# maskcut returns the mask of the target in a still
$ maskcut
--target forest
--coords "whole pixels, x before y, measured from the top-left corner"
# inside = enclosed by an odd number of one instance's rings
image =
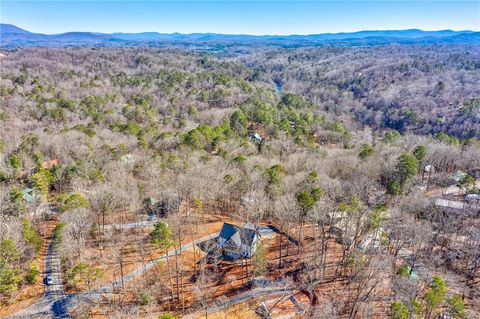
[[[17,318],[39,308],[38,299],[63,302],[70,318],[273,318],[293,313],[292,318],[480,318],[480,46],[471,45],[384,45],[371,47],[328,47],[284,48],[233,46],[217,52],[174,48],[119,47],[27,48],[0,51],[0,317]],[[251,258],[226,260],[208,245],[226,224],[255,226],[260,239]],[[49,280],[60,287],[60,295],[42,295]],[[58,274],[49,271],[58,262]]]

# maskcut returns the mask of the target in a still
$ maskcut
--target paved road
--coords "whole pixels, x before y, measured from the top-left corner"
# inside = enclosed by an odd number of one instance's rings
[[[438,198],[434,200],[434,204],[437,206],[445,207],[459,210],[463,210],[465,208],[479,209],[480,211],[480,205],[476,205],[475,203],[471,203],[467,202],[459,201]]]
[[[123,283],[126,284],[140,276],[147,271],[154,267],[158,263],[166,260],[167,254],[164,254],[151,261],[147,262],[144,266],[141,266],[135,270],[123,276]],[[117,288],[121,287],[122,282],[122,278],[121,278],[102,287],[83,293],[84,297],[89,295],[93,297],[98,297],[107,292],[112,292]],[[168,252],[169,257],[173,256],[177,253],[181,253],[186,250],[191,249],[199,243],[218,237],[218,233],[214,233],[203,237],[192,242],[186,243],[176,250],[172,250]]]
[[[125,230],[139,228],[149,227],[153,227],[157,222],[157,220],[148,220],[144,221],[140,221],[124,224],[107,224],[104,226],[100,226],[103,230],[103,227],[108,230],[111,229]]]
[[[23,318],[48,318],[48,317],[57,319],[64,318],[70,318],[67,311],[66,303],[68,299],[65,295],[62,282],[62,278],[60,257],[58,252],[55,248],[55,240],[50,238],[45,259],[45,263],[44,284],[46,276],[51,276],[52,280],[52,285],[45,285],[45,292],[43,297],[33,305],[7,318],[14,318],[18,319]]]
[[[142,266],[131,272],[123,276],[123,283],[126,284],[131,281],[140,276],[144,273],[152,268],[157,264],[162,261],[166,260],[167,254],[165,254],[153,260],[146,263],[145,266]],[[83,293],[83,297],[91,296],[92,297],[100,297],[103,293],[115,291],[115,288],[120,288],[122,284],[122,277],[102,287]],[[175,256],[176,253],[180,254],[186,250],[191,249],[200,243],[210,240],[219,236],[217,232],[212,234],[208,235],[191,242],[187,243],[180,247],[177,251],[173,250],[169,251],[168,253],[168,257]],[[267,226],[263,226],[261,232],[265,237],[271,236],[275,231],[271,227]],[[155,221],[149,221],[149,223],[155,223]],[[124,224],[127,225],[134,225],[132,224]]]
[[[122,279],[119,279],[104,286],[93,290],[77,294],[65,295],[63,290],[60,267],[60,259],[58,254],[54,248],[54,241],[50,239],[46,260],[46,274],[50,274],[53,280],[53,284],[46,288],[45,295],[35,304],[7,318],[11,319],[44,318],[52,318],[56,319],[71,318],[68,314],[68,308],[72,307],[80,300],[87,300],[98,299],[105,293],[112,292],[116,288],[121,287]],[[164,254],[127,274],[123,278],[124,284],[128,283],[141,275],[153,267],[160,262],[166,260],[167,254]],[[181,246],[177,251],[173,250],[168,252],[169,257],[192,248],[199,243],[217,237],[219,233],[214,233],[191,242],[187,243]]]
[[[53,280],[53,284],[46,287],[45,294],[37,303],[7,318],[10,319],[37,318],[49,317],[54,319],[69,318],[68,309],[80,300],[86,301],[100,298],[105,293],[113,292],[116,288],[120,288],[122,283],[122,278],[103,286],[83,293],[69,295],[65,295],[63,290],[59,255],[54,248],[54,241],[50,239],[46,260],[46,274],[50,274]],[[267,288],[257,288],[235,296],[229,300],[228,305],[233,305],[266,295],[270,295],[292,290],[292,288],[265,287]],[[123,283],[126,284],[140,276],[160,262],[165,261],[168,256],[164,254],[129,273],[123,276]],[[214,233],[185,244],[176,250],[172,250],[167,253],[169,258],[177,253],[181,253],[194,247],[200,243],[218,237],[218,233]],[[269,236],[273,232],[268,228],[264,228],[264,235]],[[209,312],[214,310],[213,307]]]

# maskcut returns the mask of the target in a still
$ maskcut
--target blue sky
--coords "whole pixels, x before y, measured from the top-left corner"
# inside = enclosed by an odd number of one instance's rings
[[[240,34],[308,34],[332,32],[346,32],[363,30],[419,28],[425,30],[451,29],[456,30],[480,30],[480,1],[449,1],[445,0],[415,1],[395,1],[391,0],[377,1],[318,1],[313,0],[307,1],[256,1],[252,0],[242,1],[200,1],[128,1],[124,0],[84,1],[44,1],[0,0],[0,22],[13,24],[33,32],[48,33],[59,33],[71,31],[120,32],[134,32],[155,31],[165,33],[178,32],[182,33],[205,32]]]

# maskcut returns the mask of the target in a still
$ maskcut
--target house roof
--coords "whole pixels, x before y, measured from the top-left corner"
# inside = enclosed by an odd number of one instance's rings
[[[37,195],[35,191],[31,188],[26,188],[22,190],[23,194],[23,199],[28,202],[31,203],[35,201]]]
[[[43,161],[41,165],[43,169],[49,169],[55,166],[59,165],[60,162],[59,159],[52,159],[54,160]]]
[[[411,266],[407,266],[408,274],[409,272],[408,278],[414,280],[418,280],[419,278],[418,272],[410,267]]]
[[[243,227],[247,229],[256,230],[256,226],[251,222],[247,222]]]
[[[253,136],[254,138],[261,141],[262,139],[262,138],[258,133],[254,133]]]
[[[155,198],[151,197],[149,197],[145,199],[144,202],[147,205],[154,205],[158,202]]]
[[[451,178],[457,182],[458,182],[467,175],[465,172],[461,171],[458,171],[454,173],[451,177]]]
[[[243,227],[235,225],[228,223],[224,223],[220,232],[219,237],[227,240],[231,240],[235,245],[239,247],[243,244],[251,246],[255,237],[257,233],[255,225],[252,223],[248,223]],[[254,228],[249,228],[252,227]]]

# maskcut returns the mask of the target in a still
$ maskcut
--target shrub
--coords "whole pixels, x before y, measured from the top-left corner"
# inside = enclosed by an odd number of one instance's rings
[[[36,279],[39,273],[40,273],[36,265],[34,264],[32,264],[29,269],[25,277],[26,282],[30,284],[32,284],[36,282]]]
[[[62,222],[58,224],[57,224],[52,233],[52,237],[55,241],[55,246],[57,246],[61,243],[63,235],[63,229],[65,228],[65,224]]]
[[[452,136],[449,135],[443,132],[441,132],[437,134],[436,138],[440,141],[446,144],[453,145],[459,145],[460,143],[460,142],[456,137]]]
[[[41,193],[44,197],[48,196],[49,188],[51,184],[55,181],[55,177],[54,176],[49,170],[44,169],[40,169],[39,171],[32,176],[34,187],[36,189],[41,192]]]
[[[78,193],[73,193],[69,195],[62,194],[64,195],[61,195],[57,198],[60,211],[64,211],[81,208],[86,208],[90,206],[90,203],[87,198],[86,198],[82,195]]]
[[[391,304],[392,315],[392,319],[408,319],[410,315],[410,312],[407,306],[405,306],[402,302],[398,301],[396,301]]]
[[[403,277],[407,277],[407,279],[410,275],[410,268],[406,265],[401,265],[397,271],[397,274]]]
[[[150,304],[153,300],[153,299],[152,295],[148,292],[143,291],[143,292],[140,293],[140,299],[139,301],[141,305],[146,305]]]
[[[173,242],[171,238],[171,231],[167,224],[163,222],[159,221],[159,222],[155,224],[154,229],[149,235],[152,243],[153,244],[157,247],[163,250],[167,249],[173,245]]]
[[[447,299],[448,311],[452,316],[454,318],[462,319],[467,317],[466,309],[464,301],[463,301],[461,296],[457,294],[455,294],[455,295]]]
[[[239,135],[243,135],[246,133],[246,129],[248,124],[248,120],[242,110],[236,110],[232,115],[230,119],[230,125]]]
[[[10,116],[7,111],[4,111],[0,112],[0,121],[5,121],[9,119],[10,117]]]
[[[242,163],[246,161],[246,157],[242,155],[237,155],[239,156],[236,156],[233,160],[238,163]]]
[[[43,245],[43,240],[39,233],[34,229],[33,229],[29,220],[25,219],[22,222],[22,233],[23,239],[33,247],[36,253],[38,253],[42,247]]]
[[[14,154],[10,156],[9,163],[10,165],[14,170],[17,174],[22,168],[22,162],[19,156],[15,154]]]
[[[67,271],[66,275],[67,283],[74,287],[78,287],[81,285],[86,285],[90,289],[91,284],[103,276],[101,269],[92,266],[84,262],[81,262],[76,265]]]
[[[252,264],[254,267],[254,276],[262,276],[266,274],[268,269],[268,261],[267,259],[265,250],[262,244],[260,243],[256,249],[252,259]]]
[[[412,155],[407,153],[403,153],[397,160],[396,170],[393,178],[388,186],[389,193],[394,195],[398,195],[406,191],[408,187],[410,182],[415,176],[418,170],[418,162],[416,158]]]
[[[24,204],[23,199],[24,195],[23,191],[19,188],[15,186],[10,190],[9,195],[11,202],[15,205],[17,209],[22,210],[24,209],[23,204]]]
[[[416,147],[415,148],[412,153],[416,158],[420,163],[425,157],[427,153],[427,149],[424,145],[420,145]]]
[[[433,310],[442,305],[446,298],[448,288],[447,287],[443,279],[437,276],[433,276],[432,281],[430,287],[425,294],[425,298],[427,313],[431,313]]]
[[[383,140],[388,143],[393,141],[397,139],[401,136],[399,132],[395,130],[390,130],[392,131],[388,131],[384,134],[384,138]]]
[[[94,137],[96,133],[93,128],[95,126],[91,125],[93,123],[90,123],[90,124],[86,126],[81,124],[74,127],[74,129],[84,133],[85,134],[90,137]]]
[[[65,113],[63,108],[59,107],[54,107],[56,108],[53,108],[45,110],[45,115],[50,117],[56,121],[58,121],[60,122],[65,120]]]
[[[225,180],[223,181],[227,184],[230,184],[233,180],[233,176],[230,174],[226,174],[223,179]]]
[[[57,100],[57,107],[70,110],[71,111],[73,111],[75,108],[75,104],[72,100],[68,100],[63,98],[61,98]]]
[[[365,159],[370,156],[373,155],[374,151],[374,149],[371,145],[367,144],[363,144],[361,152],[358,154],[359,158],[364,159]]]
[[[21,255],[17,248],[15,244],[12,240],[2,240],[0,243],[0,293],[8,293],[17,291],[19,283],[22,281],[21,269],[17,265],[21,258]]]

